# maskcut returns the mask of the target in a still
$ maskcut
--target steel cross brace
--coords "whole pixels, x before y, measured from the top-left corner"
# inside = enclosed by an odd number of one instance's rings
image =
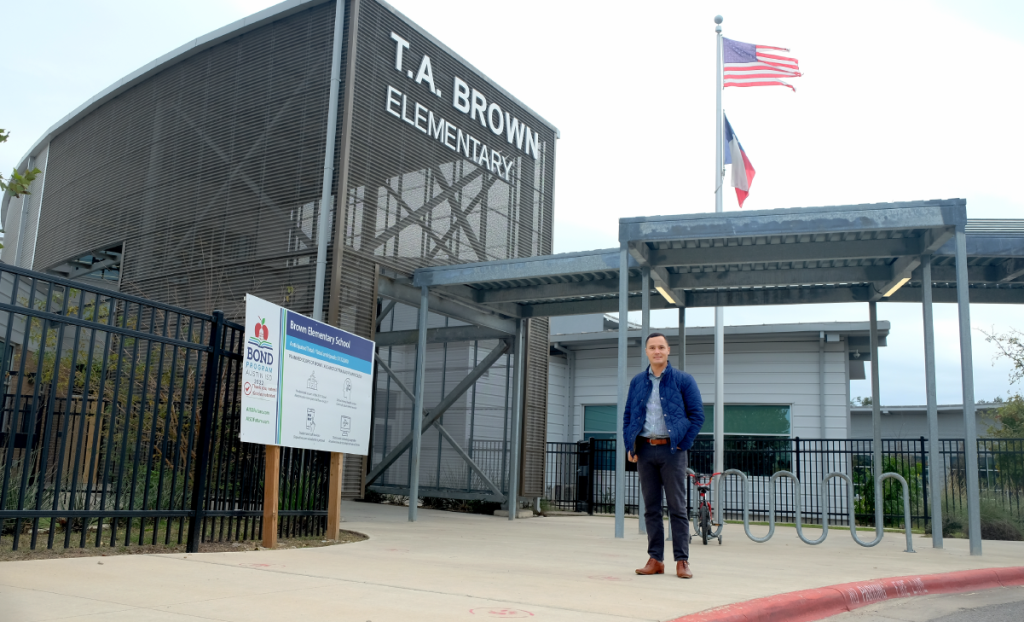
[[[375,321],[375,329],[379,330],[381,324],[388,314],[393,310],[397,303],[398,302],[394,300],[390,300],[378,315]]]
[[[510,346],[507,340],[503,340],[434,408],[427,412],[423,422],[422,430],[426,431],[432,425],[437,426],[441,434],[452,444],[456,451],[495,493],[504,496],[498,487],[491,481],[439,423],[440,417],[508,350]],[[412,432],[409,432],[395,447],[390,453],[367,474],[365,483],[368,487],[412,445]],[[415,399],[413,394],[379,356],[375,355],[377,363],[395,382],[397,386],[411,398]]]

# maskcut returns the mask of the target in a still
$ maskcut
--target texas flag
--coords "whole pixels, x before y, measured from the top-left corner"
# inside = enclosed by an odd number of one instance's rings
[[[731,184],[736,190],[739,204],[741,209],[746,198],[755,175],[755,171],[742,146],[734,132],[727,118],[723,113],[725,121],[724,132],[725,164],[732,164],[732,173]]]

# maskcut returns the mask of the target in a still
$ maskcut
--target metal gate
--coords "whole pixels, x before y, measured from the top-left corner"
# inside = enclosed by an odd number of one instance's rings
[[[101,280],[87,277],[72,281],[3,264],[0,268],[0,335],[2,399],[0,413],[0,548],[39,547],[77,547],[125,544],[185,544],[190,553],[198,550],[200,542],[262,538],[264,447],[239,442],[241,376],[245,327],[225,320],[221,311],[208,315],[108,290]],[[280,536],[321,535],[326,527],[328,453],[285,448],[281,453]]]

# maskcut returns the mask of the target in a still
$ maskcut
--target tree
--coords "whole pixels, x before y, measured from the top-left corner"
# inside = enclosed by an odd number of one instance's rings
[[[987,431],[989,437],[1009,439],[1017,439],[1024,438],[1024,396],[1018,393],[1009,397],[995,412],[992,419],[999,425],[990,426]],[[1009,379],[1011,384],[1017,384],[1024,376],[1024,333],[1012,328],[1006,333],[996,333],[994,329],[990,332],[981,331],[985,336],[987,341],[996,345],[999,351],[996,358],[1008,358],[1013,364]],[[996,456],[996,464],[1003,487],[1011,490],[1024,491],[1024,466],[1018,452],[998,452]]]
[[[1024,333],[1016,329],[1011,328],[1007,333],[998,333],[993,329],[989,332],[982,330],[987,342],[995,344],[999,351],[995,358],[1008,358],[1013,365],[1009,378],[1011,384],[1018,384],[1024,376]],[[1024,438],[1024,398],[1018,393],[1010,396],[1003,406],[996,410],[993,419],[1000,424],[998,429],[994,426],[989,428],[988,432],[990,436],[1006,438]]]
[[[1008,358],[1013,365],[1009,378],[1011,384],[1017,384],[1024,376],[1024,333],[1016,329],[1011,328],[1007,333],[997,333],[994,329],[990,332],[980,330],[985,336],[987,342],[995,344],[1000,351],[995,358]]]
[[[1024,438],[1024,398],[1019,394],[1010,396],[1005,405],[996,410],[993,419],[999,422],[1000,427],[991,426],[988,430],[988,436],[1002,438]]]
[[[15,167],[9,179],[5,179],[3,175],[0,175],[0,192],[4,192],[8,191],[15,197],[19,197],[24,194],[30,194],[28,190],[31,183],[41,172],[37,167],[20,175]],[[10,135],[8,131],[0,128],[0,143],[6,142]]]

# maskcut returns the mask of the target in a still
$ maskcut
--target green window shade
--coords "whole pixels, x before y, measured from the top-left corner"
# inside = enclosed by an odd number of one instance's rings
[[[702,427],[699,434],[706,434],[711,435],[714,431],[714,405],[704,404],[703,406],[703,410],[705,417]]]
[[[725,411],[725,434],[746,435],[783,435],[788,436],[790,432],[790,407],[773,405],[727,405]],[[714,434],[714,405],[704,405],[705,420],[700,432],[702,434]]]
[[[584,430],[586,433],[595,432],[604,432],[614,434],[616,431],[617,420],[616,413],[616,406],[612,405],[599,405],[597,406],[585,406],[584,411]]]

